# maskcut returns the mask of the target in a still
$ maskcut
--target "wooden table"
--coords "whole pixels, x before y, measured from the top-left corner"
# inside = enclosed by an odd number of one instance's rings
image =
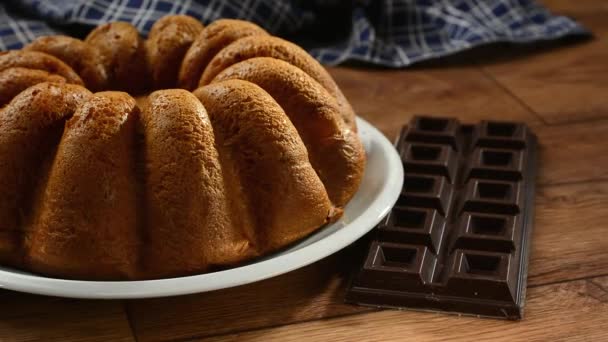
[[[55,298],[0,291],[0,341],[131,341],[192,340],[196,341],[271,340],[333,341],[428,340],[494,340],[502,338],[509,341],[608,340],[608,4],[603,0],[556,0],[544,2],[556,12],[574,16],[598,34],[594,40],[573,44],[553,44],[547,48],[497,48],[456,57],[448,60],[400,71],[345,68],[330,69],[333,75],[359,114],[393,138],[401,125],[417,112],[455,116],[467,122],[486,118],[524,121],[531,125],[539,137],[541,147],[539,185],[536,201],[536,217],[529,273],[529,287],[524,321],[515,322],[416,312],[382,311],[343,304],[347,266],[352,262],[347,252],[342,252],[298,271],[254,284],[208,293],[172,298],[125,301],[90,301]]]

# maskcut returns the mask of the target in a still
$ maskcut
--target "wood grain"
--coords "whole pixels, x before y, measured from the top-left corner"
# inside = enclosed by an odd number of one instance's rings
[[[524,121],[531,125],[539,137],[541,153],[540,183],[551,184],[587,181],[597,179],[608,179],[608,167],[580,167],[593,160],[596,165],[608,165],[608,156],[605,145],[597,142],[608,138],[608,120],[585,122],[569,125],[565,127],[552,127],[540,126],[536,118],[501,90],[496,89],[494,84],[466,68],[461,70],[445,69],[425,71],[367,71],[355,69],[333,68],[332,73],[353,104],[356,111],[375,125],[390,139],[395,139],[402,124],[407,123],[412,115],[419,113],[431,113],[457,117],[465,122],[476,122],[481,119],[508,120]],[[561,98],[575,104],[580,100],[574,92],[571,96],[561,95]],[[595,98],[608,101],[608,96],[594,94]],[[546,97],[554,97],[548,88]],[[488,87],[489,91],[483,91],[477,87]],[[603,113],[608,114],[608,108]],[[608,63],[603,63],[607,68]],[[608,77],[603,78],[608,82]],[[603,93],[608,94],[608,89]],[[608,71],[602,75],[608,75]]]
[[[604,10],[608,10],[608,3],[604,0],[584,0],[580,1],[564,0],[540,0],[539,2],[548,8],[556,14],[572,16],[576,19],[581,15],[593,13]]]
[[[602,341],[608,338],[608,277],[602,277],[534,288],[529,291],[525,320],[518,322],[510,322],[498,320],[451,316],[430,313],[390,311],[383,311],[351,316],[329,320],[309,322],[272,329],[268,329],[198,340],[207,342],[248,341],[389,341],[498,341]]]
[[[593,40],[545,50],[539,53],[529,54],[526,58],[504,59],[496,63],[483,66],[483,70],[496,80],[550,124],[556,124],[608,117],[608,78],[604,75],[608,74],[608,27],[608,6],[592,1],[569,1],[569,6],[563,1],[557,1],[555,8],[561,13],[573,16],[597,35]]]
[[[348,68],[330,68],[330,72],[352,105],[358,115],[370,121],[392,139],[398,134],[400,127],[416,114],[430,114],[444,116],[453,116],[469,122],[474,122],[485,119],[521,121],[534,125],[539,123],[538,119],[516,100],[477,68],[458,67],[446,69],[412,70],[371,70]]]
[[[413,312],[377,311],[342,303],[349,266],[353,263],[353,250],[346,250],[305,268],[265,281],[236,288],[189,296],[125,302],[130,324],[121,301],[86,301],[37,296],[0,291],[0,341],[131,341],[135,335],[141,341],[197,339],[204,341],[229,341],[240,340],[371,341],[408,340],[423,341],[468,340],[547,341],[608,341],[608,276],[608,252],[608,216],[608,155],[606,145],[608,133],[608,20],[608,3],[604,0],[544,0],[545,4],[558,13],[573,16],[595,32],[597,40],[574,44],[554,44],[550,48],[529,46],[516,53],[493,52],[494,58],[467,59],[449,66],[400,70],[381,70],[334,68],[330,71],[359,114],[381,129],[389,138],[394,138],[402,124],[416,113],[455,116],[468,123],[484,119],[524,121],[533,126],[539,137],[541,154],[535,225],[529,273],[529,288],[525,319],[520,323]]]
[[[543,185],[579,182],[587,182],[595,180],[608,180],[608,120],[601,120],[560,126],[547,126],[536,129],[540,145],[540,161],[538,181]]]
[[[1,308],[0,313],[0,342],[20,341],[134,341],[122,303],[116,301],[89,301],[30,295],[7,291],[0,291],[0,298]]]
[[[343,304],[342,300],[347,278],[345,274],[346,266],[352,258],[352,250],[346,250],[309,267],[266,281],[237,288],[191,296],[129,302],[128,307],[137,338],[142,341],[159,341],[174,337],[184,338],[208,336],[228,332],[248,330],[350,314],[368,309]],[[536,216],[528,283],[533,286],[608,273],[608,253],[590,253],[590,251],[608,251],[608,239],[599,238],[608,234],[608,226],[597,222],[608,222],[608,196],[608,182],[598,183],[584,183],[545,187],[538,190],[536,204]]]
[[[543,184],[579,182],[575,184],[542,187],[538,190],[535,228],[529,276],[529,284],[536,285],[604,274],[608,269],[608,253],[588,253],[593,250],[608,250],[608,240],[596,237],[608,234],[608,226],[595,222],[608,222],[608,211],[602,209],[608,207],[608,183],[588,182],[594,180],[608,179],[608,168],[596,167],[580,167],[592,159],[599,165],[608,165],[608,157],[602,144],[597,144],[598,138],[608,134],[608,120],[562,126],[539,126],[535,128],[541,145],[541,156],[539,182]],[[183,297],[129,302],[128,308],[136,334],[141,341],[154,341],[176,338],[200,337],[235,331],[248,330],[350,314],[363,309],[343,304],[342,297],[345,285],[344,265],[348,263],[349,253],[344,252],[320,263],[292,273],[256,284],[210,293]]]
[[[608,233],[606,225],[600,223],[607,220],[608,184],[589,181],[607,179],[607,167],[582,167],[593,159],[595,165],[608,165],[608,156],[603,145],[596,143],[608,133],[608,120],[544,128],[509,96],[502,94],[498,106],[515,105],[512,115],[533,123],[541,141],[541,169],[539,180],[542,184],[578,182],[584,183],[544,187],[538,192],[536,230],[534,236],[530,273],[530,284],[534,285],[603,274],[608,268],[608,256],[604,253],[588,253],[594,250],[608,250],[606,239],[597,238]],[[350,262],[348,252],[343,252],[328,259],[292,273],[256,284],[204,294],[173,298],[127,302],[136,336],[143,341],[150,341],[209,336],[350,315],[369,310],[341,303],[345,282],[344,270]],[[55,301],[45,299],[39,303],[32,301],[21,310],[23,319],[10,318],[11,325],[0,329],[15,340],[30,340],[37,336],[56,338],[67,333],[76,340],[96,339],[130,339],[126,320],[118,302]],[[388,116],[369,112],[371,122],[384,128],[386,134],[395,134],[399,125],[419,109],[404,115],[395,102],[385,107],[380,97],[375,108]],[[388,88],[391,74],[375,76],[376,71],[344,70],[338,72],[346,82],[358,82],[354,78],[378,77],[378,81]],[[428,82],[442,84],[441,80],[450,79],[464,71],[459,71],[449,76],[442,76],[443,71],[433,71],[434,76],[427,79],[424,73],[417,73],[421,83]],[[417,97],[430,104],[437,93],[413,89],[410,98]],[[436,104],[437,111],[449,110],[451,106],[467,107],[453,98],[441,104]],[[466,121],[475,121],[484,113],[478,108],[475,115],[464,114],[459,116]],[[61,328],[58,321],[72,321],[76,316],[78,320]],[[447,88],[457,93],[459,80]],[[48,324],[40,322],[42,317],[51,317]],[[33,330],[26,329],[32,325],[40,328]],[[359,110],[367,105],[362,100]],[[472,83],[487,83],[481,79]],[[87,334],[97,328],[100,332]]]
[[[593,182],[558,186],[544,187],[537,192],[535,225],[533,235],[529,274],[529,284],[534,285],[600,275],[608,273],[608,224],[608,182]]]
[[[238,330],[281,325],[289,323],[368,311],[370,309],[343,304],[342,301],[346,274],[351,264],[351,253],[347,250],[304,268],[284,275],[256,283],[235,288],[200,294],[179,297],[132,301],[126,302],[138,341],[160,341],[172,338],[186,338],[219,334]]]

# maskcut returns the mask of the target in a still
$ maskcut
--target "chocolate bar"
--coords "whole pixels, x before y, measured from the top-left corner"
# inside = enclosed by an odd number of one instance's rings
[[[449,312],[509,319],[522,319],[527,279],[527,269],[533,220],[537,150],[536,137],[526,125],[519,123],[484,121],[476,125],[463,125],[453,118],[415,117],[402,131],[396,144],[402,160],[405,173],[404,187],[396,204],[389,214],[363,241],[361,260],[354,271],[347,290],[346,301],[362,305],[385,308],[414,309]]]

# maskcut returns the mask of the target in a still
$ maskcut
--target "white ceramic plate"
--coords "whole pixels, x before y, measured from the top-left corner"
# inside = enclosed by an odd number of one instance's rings
[[[324,228],[289,248],[246,265],[222,271],[192,276],[157,280],[135,281],[79,281],[50,278],[0,267],[0,288],[45,295],[79,298],[114,299],[161,297],[203,292],[232,287],[267,279],[305,266],[328,256],[347,246],[369,231],[385,216],[396,201],[402,188],[403,178],[403,170],[400,158],[390,142],[374,127],[362,119],[358,119],[359,130],[367,155],[367,164],[363,180],[359,190],[347,206],[343,217],[335,223]]]

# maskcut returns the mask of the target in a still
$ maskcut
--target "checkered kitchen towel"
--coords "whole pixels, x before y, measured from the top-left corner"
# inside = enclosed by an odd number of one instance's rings
[[[583,27],[567,17],[553,15],[548,10],[531,0],[358,0],[353,1],[333,0],[286,0],[282,1],[274,0],[189,0],[183,1],[139,0],[2,0],[0,4],[0,50],[16,49],[39,36],[60,33],[79,35],[73,31],[84,33],[92,27],[110,21],[129,21],[145,34],[156,20],[166,14],[190,14],[206,23],[222,17],[246,19],[255,22],[274,34],[291,38],[302,44],[322,63],[333,65],[349,60],[354,60],[392,67],[402,67],[415,62],[442,56],[491,42],[526,42],[554,39],[570,35],[587,33]]]

